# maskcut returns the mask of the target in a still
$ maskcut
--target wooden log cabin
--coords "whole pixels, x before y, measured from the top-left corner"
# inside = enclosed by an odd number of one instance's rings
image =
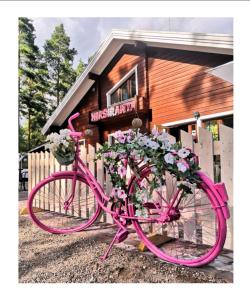
[[[80,116],[74,123],[76,130],[84,131],[88,128],[93,129],[93,135],[84,139],[85,144],[102,143],[112,138],[112,134],[118,130],[126,131],[130,128],[132,120],[138,116],[143,120],[142,131],[148,131],[155,126],[163,127],[171,134],[178,138],[181,129],[186,130],[196,136],[197,126],[205,127],[212,131],[214,138],[218,138],[218,124],[222,123],[233,128],[233,89],[232,78],[233,40],[232,36],[223,34],[205,34],[166,32],[113,30],[97,51],[94,57],[83,73],[76,81],[63,100],[49,119],[43,129],[44,134],[67,127],[67,120],[70,115],[76,112],[80,112]]]

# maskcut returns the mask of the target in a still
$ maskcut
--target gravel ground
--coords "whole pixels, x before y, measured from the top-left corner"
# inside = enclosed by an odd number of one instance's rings
[[[119,283],[168,283],[166,282],[175,283],[222,283],[228,281],[214,274],[210,274],[199,269],[195,269],[168,264],[157,259],[153,256],[135,251],[130,251],[120,248],[114,247],[109,258],[103,262],[98,258],[103,254],[107,247],[108,243],[106,242],[107,232],[110,232],[110,228],[99,230],[93,230],[67,235],[55,235],[44,232],[32,224],[28,216],[20,216],[19,225],[19,283]]]

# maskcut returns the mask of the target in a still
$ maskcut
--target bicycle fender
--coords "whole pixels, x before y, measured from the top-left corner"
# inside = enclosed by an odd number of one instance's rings
[[[219,205],[218,207],[222,209],[222,212],[225,219],[229,219],[230,217],[230,213],[228,205],[228,196],[225,185],[224,183],[215,183],[208,177],[202,172],[198,171],[200,172],[197,172],[202,179],[203,177],[203,179],[207,185],[211,190],[217,199],[218,199]]]
[[[228,202],[228,196],[226,188],[224,183],[215,183],[214,186],[220,196],[220,203],[222,207],[223,214],[226,220],[230,218],[230,214],[228,205],[227,200]]]

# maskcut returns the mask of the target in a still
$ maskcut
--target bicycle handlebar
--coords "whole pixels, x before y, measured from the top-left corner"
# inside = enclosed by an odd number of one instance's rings
[[[75,118],[79,117],[80,113],[78,112],[73,115],[68,119],[68,123],[69,127],[72,132],[75,132],[75,130],[72,124],[72,120],[77,119]]]
[[[80,112],[76,113],[69,118],[68,121],[68,125],[71,131],[70,135],[72,139],[76,142],[79,141],[77,140],[83,136],[83,134],[84,133],[80,132],[75,131],[75,130],[72,124],[72,120],[73,120],[79,117],[80,113],[78,113]]]

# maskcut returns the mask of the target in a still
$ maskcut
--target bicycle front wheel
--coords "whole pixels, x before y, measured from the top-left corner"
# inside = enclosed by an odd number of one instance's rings
[[[96,199],[99,195],[92,191],[92,190],[83,178],[79,176],[76,179],[75,188],[71,188],[74,184],[74,176],[70,174],[68,175],[58,175],[49,177],[36,185],[29,195],[28,204],[28,209],[31,217],[35,224],[44,230],[53,233],[69,233],[84,230],[95,222],[101,212],[101,208]],[[72,202],[66,211],[64,207],[65,202],[74,194]]]
[[[221,208],[214,209],[216,206],[216,200],[212,190],[207,185],[203,178],[198,186],[190,186],[192,193],[182,197],[177,207],[172,209],[172,218],[162,223],[158,222],[167,210],[176,192],[178,193],[178,183],[173,175],[166,172],[165,179],[160,187],[155,190],[147,193],[151,195],[149,199],[144,200],[143,207],[150,207],[148,214],[152,221],[132,220],[134,226],[139,237],[150,251],[163,260],[173,263],[190,266],[200,266],[211,262],[219,253],[222,249],[226,238],[226,222],[222,212]],[[140,173],[141,179],[135,178],[130,187],[130,193],[135,193],[135,187],[149,185],[154,175],[149,169]],[[135,207],[132,216],[141,215],[140,208]],[[145,208],[141,209],[145,212]],[[153,237],[158,237],[158,240]],[[154,207],[159,209],[153,209]]]

